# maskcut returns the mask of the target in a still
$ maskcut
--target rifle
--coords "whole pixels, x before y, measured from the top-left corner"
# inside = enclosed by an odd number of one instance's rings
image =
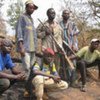
[[[50,34],[52,38],[57,45],[63,53],[65,58],[67,62],[70,67],[71,70],[74,70],[75,69],[73,64],[71,60],[70,60],[66,54],[65,50],[61,47],[63,46],[60,46],[52,34]],[[41,21],[39,18],[38,20],[41,24],[43,27],[47,28]]]
[[[22,63],[22,60],[18,58],[11,58],[14,63]]]
[[[67,42],[63,40],[63,42],[70,50],[75,56],[76,54],[75,53],[68,44],[69,43],[65,43]]]

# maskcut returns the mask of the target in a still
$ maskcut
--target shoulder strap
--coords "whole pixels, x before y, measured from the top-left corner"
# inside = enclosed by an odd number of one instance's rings
[[[43,60],[40,66],[40,70],[44,69],[43,68]]]

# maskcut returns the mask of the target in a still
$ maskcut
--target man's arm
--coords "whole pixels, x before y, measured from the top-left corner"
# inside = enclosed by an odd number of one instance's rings
[[[15,66],[16,67],[14,67],[11,69],[12,73],[16,75],[21,73],[25,71],[23,71],[21,70]]]
[[[68,57],[70,58],[68,59],[73,60],[80,58],[75,55],[72,55]]]
[[[0,72],[0,78],[5,78],[12,79],[23,80],[24,78],[24,74],[17,74],[19,75],[9,74],[4,72]]]
[[[47,74],[41,71],[37,70],[33,70],[33,73],[36,75],[40,75],[48,77],[53,79],[56,83],[60,82],[60,80],[61,80],[59,76],[55,76],[51,74]]]
[[[25,76],[25,71],[23,71],[19,69],[15,66],[15,68],[14,66],[11,70],[13,74],[19,76],[21,79],[25,79],[26,75]],[[21,76],[22,77],[20,77],[20,76]]]
[[[9,74],[4,72],[0,72],[0,78],[5,78],[12,79],[16,79],[16,76],[12,74]]]
[[[23,18],[24,17],[20,16],[17,22],[16,29],[16,35],[17,41],[22,41],[23,39],[23,31],[24,25],[22,25],[26,23],[23,22]]]
[[[9,58],[9,62],[8,65],[13,67],[6,67],[9,69],[10,68],[12,72],[12,74],[8,73],[5,72],[0,69],[0,78],[4,78],[13,79],[21,80],[25,79],[25,73],[23,72],[17,71],[17,68],[16,71],[13,63],[12,63],[10,59]]]
[[[38,33],[37,37],[42,39],[46,36],[51,34],[52,32],[52,28],[48,26],[48,23],[47,22],[43,23],[39,20],[40,22],[39,26],[37,28],[37,33]]]
[[[76,35],[80,34],[80,32],[76,24],[73,22],[72,24],[73,36]]]
[[[25,51],[23,45],[23,29],[25,24],[23,20],[25,19],[23,18],[25,17],[21,16],[20,17],[18,20],[16,27],[16,36],[18,44],[19,51],[22,57],[23,56],[25,55]]]
[[[45,32],[43,27],[40,23],[36,30],[37,34],[37,37],[41,39],[43,39],[45,36]]]
[[[21,56],[25,56],[25,50],[23,45],[23,41],[19,41],[18,43],[20,51]]]

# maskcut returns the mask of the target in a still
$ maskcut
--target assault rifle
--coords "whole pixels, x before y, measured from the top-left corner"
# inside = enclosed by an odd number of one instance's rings
[[[59,44],[56,40],[52,34],[49,35],[51,36],[53,40],[60,49],[64,55],[67,62],[70,67],[71,70],[74,70],[75,69],[73,64],[71,60],[70,60],[66,54],[66,53],[63,47],[60,45]],[[38,19],[38,20],[44,28],[49,28],[47,27],[42,23],[40,19]]]

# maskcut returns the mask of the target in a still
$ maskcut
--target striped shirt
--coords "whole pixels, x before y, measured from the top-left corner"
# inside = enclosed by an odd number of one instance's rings
[[[64,34],[63,32],[64,36],[64,40],[71,46],[74,46],[78,51],[78,44],[77,35],[80,33],[77,27],[74,22],[73,22],[69,19],[67,23],[65,25],[62,20],[60,23],[60,25],[64,31],[63,30]]]

